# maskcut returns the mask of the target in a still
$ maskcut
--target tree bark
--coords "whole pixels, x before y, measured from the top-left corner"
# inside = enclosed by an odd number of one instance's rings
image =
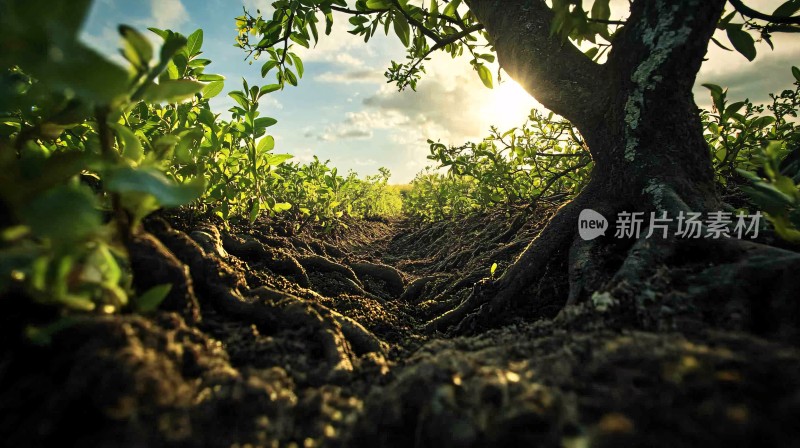
[[[555,260],[568,259],[562,264],[569,267],[570,293],[563,303],[573,304],[589,295],[591,289],[611,278],[599,278],[597,264],[584,259],[596,249],[596,244],[582,244],[577,235],[579,212],[586,207],[598,210],[612,223],[619,211],[646,212],[667,211],[673,219],[679,211],[707,212],[719,210],[720,204],[715,186],[710,153],[703,137],[699,111],[694,102],[692,88],[716,25],[723,11],[725,0],[634,0],[628,22],[616,35],[606,64],[594,63],[570,43],[549,34],[553,13],[543,0],[466,0],[472,11],[485,27],[503,68],[543,105],[570,120],[584,136],[595,164],[590,182],[572,202],[564,206],[500,279],[490,285],[478,285],[471,296],[457,307],[425,325],[428,331],[439,331],[453,325],[466,329],[484,313],[497,314],[524,296],[523,291],[544,274]],[[641,257],[651,264],[632,259],[644,276],[662,257]]]
[[[570,120],[586,138],[595,166],[588,189],[615,202],[629,211],[645,211],[661,208],[658,197],[664,185],[673,188],[694,211],[706,211],[718,207],[710,155],[703,137],[700,119],[691,90],[726,0],[690,0],[678,2],[663,0],[635,0],[627,23],[615,38],[608,62],[597,65],[571,44],[549,33],[554,14],[543,0],[516,0],[499,2],[486,0],[468,0],[468,4],[475,15],[485,26],[498,55],[500,66],[543,105]],[[652,205],[642,210],[641,204]]]

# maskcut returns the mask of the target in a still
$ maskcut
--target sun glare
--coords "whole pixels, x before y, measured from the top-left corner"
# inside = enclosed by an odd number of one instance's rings
[[[498,86],[497,84],[492,92],[490,103],[483,120],[489,125],[493,125],[502,130],[521,125],[525,120],[529,114],[531,109],[535,107],[540,107],[538,103],[518,84],[512,80],[508,79]]]

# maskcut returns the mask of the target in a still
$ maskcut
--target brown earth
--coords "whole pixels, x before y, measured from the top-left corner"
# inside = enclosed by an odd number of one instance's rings
[[[653,326],[616,305],[599,300],[560,311],[567,294],[563,267],[551,266],[552,275],[520,296],[514,313],[492,322],[473,321],[459,332],[470,336],[425,335],[421,325],[465,299],[475,283],[500,274],[536,235],[553,210],[517,210],[430,225],[405,221],[351,221],[335,232],[295,234],[275,223],[225,227],[212,219],[193,220],[179,214],[149,220],[146,227],[157,239],[143,236],[130,247],[140,290],[169,278],[175,286],[159,312],[151,315],[83,316],[55,335],[50,345],[35,345],[21,335],[25,324],[52,320],[52,313],[12,294],[2,297],[4,312],[0,320],[0,439],[5,446],[167,446],[428,447],[551,446],[555,447],[800,446],[800,351],[792,343],[742,330],[736,323],[690,310],[669,310],[675,317]],[[666,270],[654,288],[669,289],[683,273]]]

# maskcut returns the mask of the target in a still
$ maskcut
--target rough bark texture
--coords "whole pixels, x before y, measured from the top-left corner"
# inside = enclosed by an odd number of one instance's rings
[[[606,96],[605,87],[608,83],[597,77],[605,75],[599,67],[575,47],[550,34],[553,13],[543,0],[526,1],[522,0],[501,1],[478,0],[468,0],[467,4],[478,19],[485,27],[496,50],[501,67],[530,94],[548,108],[570,120],[580,128],[601,120]]]
[[[675,255],[675,238],[658,241],[617,241],[612,234],[588,243],[577,237],[578,215],[585,207],[597,210],[613,223],[618,212],[644,212],[646,219],[651,212],[667,212],[673,220],[680,212],[709,212],[721,209],[714,181],[711,159],[691,89],[724,6],[725,0],[669,2],[665,0],[634,0],[628,22],[616,35],[610,55],[604,64],[593,63],[571,44],[549,34],[553,14],[543,0],[501,2],[474,0],[467,2],[475,15],[484,25],[496,49],[500,65],[542,104],[569,119],[583,133],[596,166],[588,186],[570,203],[566,203],[498,281],[479,283],[465,301],[426,325],[426,331],[441,331],[457,324],[456,331],[475,331],[477,322],[492,321],[487,316],[503,315],[510,306],[533,299],[528,292],[533,284],[554,269],[568,271],[570,292],[557,300],[562,304],[577,304],[599,290],[610,290],[623,283],[627,289],[646,288],[646,278]],[[605,260],[609,247],[630,253],[621,260]],[[711,245],[739,243],[714,241]]]
[[[585,137],[595,163],[593,178],[588,189],[635,211],[645,191],[651,202],[657,202],[659,185],[667,185],[673,188],[693,210],[701,211],[716,208],[711,162],[691,90],[725,0],[672,2],[658,0],[633,2],[628,23],[615,39],[608,61],[602,65],[594,63],[570,43],[549,34],[553,13],[543,0],[498,2],[474,0],[468,3],[491,37],[501,66],[534,97],[544,105],[573,122]]]

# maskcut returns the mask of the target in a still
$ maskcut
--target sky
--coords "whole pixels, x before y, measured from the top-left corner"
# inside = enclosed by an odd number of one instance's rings
[[[454,145],[480,140],[493,124],[502,130],[523,124],[531,108],[541,106],[508,77],[493,89],[485,88],[465,58],[453,60],[446,54],[437,54],[425,65],[427,72],[414,91],[398,92],[394,84],[387,84],[383,74],[392,60],[401,61],[406,57],[403,47],[391,32],[388,38],[379,32],[365,45],[362,37],[348,35],[347,17],[336,15],[332,35],[322,37],[317,46],[309,50],[296,46],[295,50],[304,60],[305,74],[298,87],[288,86],[261,99],[260,114],[278,119],[278,124],[269,129],[276,140],[276,153],[291,153],[294,161],[307,162],[315,155],[339,168],[340,172],[355,171],[362,175],[376,174],[379,167],[388,167],[392,173],[391,183],[407,183],[428,164],[428,139]],[[147,27],[170,29],[188,35],[199,27],[204,30],[203,56],[213,61],[205,71],[226,76],[225,92],[241,89],[243,77],[251,86],[275,83],[274,75],[260,76],[262,61],[245,61],[245,52],[233,46],[236,35],[234,17],[242,15],[242,8],[268,10],[269,0],[95,0],[82,34],[83,41],[119,62],[117,24],[128,24],[148,34]],[[775,51],[764,44],[758,44],[758,56],[752,63],[737,53],[724,51],[711,44],[706,61],[698,76],[694,99],[701,108],[710,105],[708,91],[699,84],[710,82],[729,88],[729,98],[736,100],[748,98],[757,103],[768,100],[768,94],[792,87],[791,65],[800,65],[800,37],[788,35],[775,36]],[[222,94],[212,100],[212,108],[224,118],[230,118],[228,110],[235,103],[228,95]],[[749,0],[747,5],[771,13],[781,0]],[[613,17],[624,18],[627,0],[612,0]],[[726,43],[724,32],[718,31],[717,38]],[[161,39],[151,34],[154,44]]]

